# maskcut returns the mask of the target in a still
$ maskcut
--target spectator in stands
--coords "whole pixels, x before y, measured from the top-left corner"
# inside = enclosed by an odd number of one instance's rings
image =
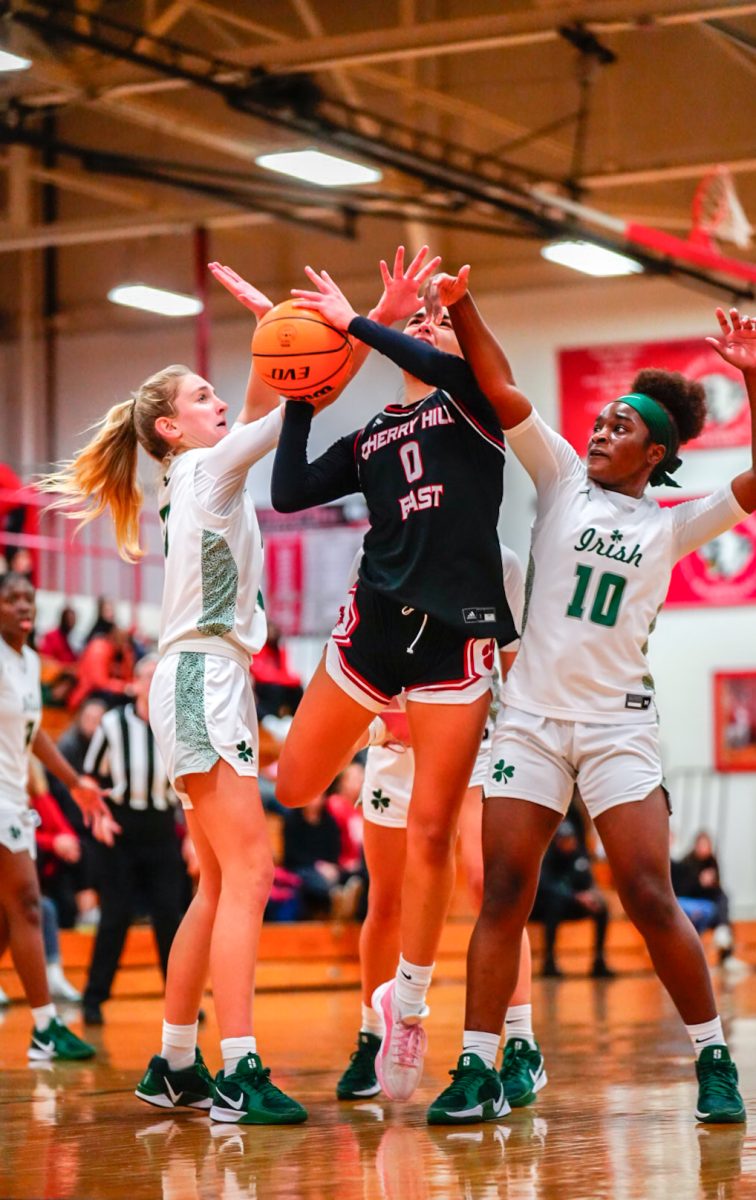
[[[342,841],[338,822],[328,808],[327,794],[323,793],[319,798],[301,808],[287,811],[284,822],[284,868],[299,877],[305,918],[331,914],[342,917],[352,916],[362,890],[362,882],[356,872],[343,869],[339,864],[342,848]]]
[[[364,869],[363,846],[364,838],[362,809],[359,805],[365,773],[364,768],[360,762],[351,762],[335,779],[328,792],[328,808],[338,822],[341,839],[341,851],[338,864],[346,870],[360,872]]]
[[[186,872],[176,826],[175,807],[177,799],[168,782],[165,768],[148,721],[148,695],[158,656],[147,656],[138,663],[134,683],[134,702],[107,711],[91,741],[85,761],[87,769],[110,789],[108,803],[122,830],[112,847],[96,845],[101,914],[84,994],[84,1021],[90,1024],[103,1024],[101,1006],[109,997],[129,927],[141,899],[151,919],[162,970],[165,976],[172,941],[181,919]]]
[[[81,994],[65,976],[62,965],[60,952],[58,919],[56,906],[50,898],[43,895],[41,901],[42,926],[47,978],[51,998],[75,1003],[81,1001]]]
[[[36,572],[36,552],[17,544],[12,535],[34,535],[38,533],[38,506],[33,502],[37,494],[33,488],[24,486],[16,473],[6,464],[0,463],[0,552],[5,560],[5,570],[22,575],[34,584]]]
[[[67,818],[46,785],[46,776],[33,758],[30,763],[29,784],[30,806],[36,811],[39,822],[35,834],[37,853],[37,868],[41,891],[55,904],[57,925],[70,929],[76,922],[80,909],[89,903],[87,866],[82,839]],[[78,896],[85,892],[83,905],[79,905]]]
[[[729,900],[721,885],[719,867],[709,833],[701,830],[696,836],[691,850],[682,860],[672,863],[672,877],[673,887],[680,904],[699,934],[710,929],[714,929],[714,939],[722,964],[733,952],[733,938],[729,915]]]
[[[604,959],[604,947],[609,914],[605,898],[595,884],[586,850],[581,844],[573,822],[565,820],[560,824],[543,860],[540,879],[531,919],[543,923],[545,930],[545,957],[541,974],[547,977],[559,977],[563,974],[556,962],[555,953],[558,926],[562,921],[592,919],[595,924],[594,954],[591,973],[593,977],[608,978],[614,975]]]
[[[76,927],[94,927],[99,921],[99,900],[94,886],[93,867],[93,850],[94,839],[84,822],[79,808],[64,785],[48,771],[47,776],[48,786],[64,817],[79,839],[82,850],[81,867],[77,870],[75,884],[83,889],[76,892]],[[92,698],[81,702],[72,722],[63,732],[57,742],[58,748],[63,756],[76,771],[81,774],[88,747],[106,709],[103,699]],[[59,913],[63,927],[67,927],[65,914],[70,911],[70,892],[67,907],[65,899],[59,895]],[[61,885],[70,884],[69,873],[63,873],[60,881]]]
[[[70,696],[69,707],[75,708],[85,699],[93,695],[102,698],[109,705],[123,703],[125,698],[134,694],[132,685],[135,656],[129,632],[114,625],[109,632],[96,635],[88,641],[79,662],[78,682]]]
[[[267,641],[259,653],[252,658],[252,670],[259,717],[293,715],[303,693],[301,679],[293,670],[290,664],[287,651],[281,642],[281,630],[275,623],[269,620]]]
[[[108,634],[115,627],[115,608],[112,600],[103,596],[99,596],[97,601],[96,618],[85,639],[87,643],[96,637],[104,634]]]
[[[72,722],[61,735],[57,743],[60,751],[75,770],[82,771],[87,751],[93,736],[100,724],[103,715],[107,707],[103,699],[93,697],[84,700],[79,704]]]
[[[43,636],[40,640],[38,650],[41,656],[51,659],[64,666],[70,666],[77,662],[79,655],[70,642],[70,636],[76,624],[76,612],[70,605],[65,605],[61,611],[58,625]]]

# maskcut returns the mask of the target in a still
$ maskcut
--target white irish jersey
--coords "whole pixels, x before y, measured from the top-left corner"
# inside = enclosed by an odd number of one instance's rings
[[[279,408],[254,423],[235,425],[216,447],[187,450],[171,460],[158,496],[166,559],[159,645],[161,654],[181,642],[183,648],[211,652],[233,651],[245,661],[265,645],[267,626],[260,591],[263,568],[262,540],[253,503],[243,487],[249,467],[277,444],[283,414]]]
[[[602,488],[588,480],[584,463],[564,439],[550,429],[534,411],[523,423],[505,432],[507,441],[532,478],[537,490],[537,513],[532,532],[531,559],[526,586],[526,617],[519,653],[502,691],[507,705],[551,718],[593,723],[655,722],[654,685],[646,658],[648,639],[668,589],[672,568],[680,558],[747,517],[735,499],[729,485],[704,498],[665,508],[646,496],[637,499]]]
[[[25,646],[19,654],[0,637],[0,811],[28,809],[28,748],[40,725],[41,717],[40,661],[35,651]]]

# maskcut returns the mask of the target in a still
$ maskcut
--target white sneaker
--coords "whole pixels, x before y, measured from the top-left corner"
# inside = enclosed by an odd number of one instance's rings
[[[11,1000],[2,988],[0,988],[0,1008],[8,1006],[11,1004]]]
[[[725,924],[721,924],[713,930],[713,938],[714,944],[720,951],[731,952],[733,947],[733,936],[731,927]]]
[[[724,960],[721,964],[722,969],[733,976],[739,975],[743,976],[750,973],[751,969],[750,965],[746,962],[730,954]]]
[[[427,1045],[427,1036],[421,1022],[429,1011],[426,1006],[422,1014],[401,1017],[395,996],[395,980],[391,979],[379,986],[372,995],[372,1007],[381,1016],[384,1026],[383,1038],[375,1060],[376,1075],[383,1091],[391,1100],[408,1100],[420,1082]]]
[[[82,998],[80,992],[67,980],[59,963],[49,963],[46,969],[48,986],[52,998],[72,1002],[79,1002]]]

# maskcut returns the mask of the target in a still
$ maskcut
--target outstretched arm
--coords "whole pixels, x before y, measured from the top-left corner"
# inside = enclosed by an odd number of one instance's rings
[[[360,341],[384,354],[403,370],[432,387],[444,388],[454,394],[466,396],[475,385],[471,370],[462,358],[457,355],[447,354],[424,342],[358,315],[338,286],[324,270],[318,274],[307,267],[307,274],[318,290],[293,289],[293,294],[298,297],[302,307],[316,309],[334,327],[348,332]],[[412,312],[418,306],[413,304]]]
[[[249,311],[253,313],[258,322],[273,306],[272,301],[264,294],[237,274],[232,268],[216,262],[207,265],[215,279]],[[248,424],[264,416],[279,406],[280,395],[260,378],[251,363],[245,394],[244,405],[236,420],[240,424]]]
[[[318,458],[309,463],[307,456],[307,447],[314,408],[308,402],[289,400],[286,405],[283,425],[274,461],[271,483],[271,498],[274,509],[280,512],[293,512],[329,502],[359,491],[360,487],[354,451],[354,445],[357,434],[353,433],[338,440]]]
[[[405,320],[422,305],[420,290],[440,264],[440,256],[435,256],[426,263],[425,259],[429,251],[428,245],[423,246],[405,268],[405,247],[401,244],[396,251],[392,270],[384,259],[379,264],[383,288],[383,292],[376,306],[368,314],[369,319],[384,326],[390,326],[401,320]],[[353,379],[369,355],[371,347],[360,340],[354,348],[353,368],[349,379]],[[310,268],[306,268],[308,276],[320,291],[321,279]]]
[[[728,317],[722,308],[716,308],[716,314],[722,334],[721,338],[707,337],[707,341],[727,363],[742,371],[751,415],[751,468],[732,479],[732,493],[744,512],[756,511],[756,318],[741,316],[738,309],[731,308]]]
[[[515,385],[513,373],[505,353],[480,315],[468,291],[469,266],[464,266],[456,276],[439,275],[430,283],[428,303],[432,306],[447,306],[465,360],[472,370],[479,387],[492,406],[504,430],[512,428],[526,419],[532,410],[532,404]]]

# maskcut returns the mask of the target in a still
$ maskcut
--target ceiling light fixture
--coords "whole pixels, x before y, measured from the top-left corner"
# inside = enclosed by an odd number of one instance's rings
[[[345,186],[378,182],[382,177],[382,173],[378,170],[311,148],[299,151],[270,153],[256,157],[255,161],[257,165],[270,170],[323,186]]]
[[[572,239],[567,239],[551,243],[541,248],[541,255],[547,260],[592,276],[605,277],[642,273],[644,269],[642,265],[631,257],[590,242]]]
[[[196,315],[202,312],[204,306],[200,300],[191,296],[141,284],[126,284],[112,288],[108,293],[108,299],[113,303],[171,317],[182,317]]]
[[[0,72],[10,72],[28,70],[32,65],[32,61],[25,57],[17,55],[5,49],[0,49]]]

